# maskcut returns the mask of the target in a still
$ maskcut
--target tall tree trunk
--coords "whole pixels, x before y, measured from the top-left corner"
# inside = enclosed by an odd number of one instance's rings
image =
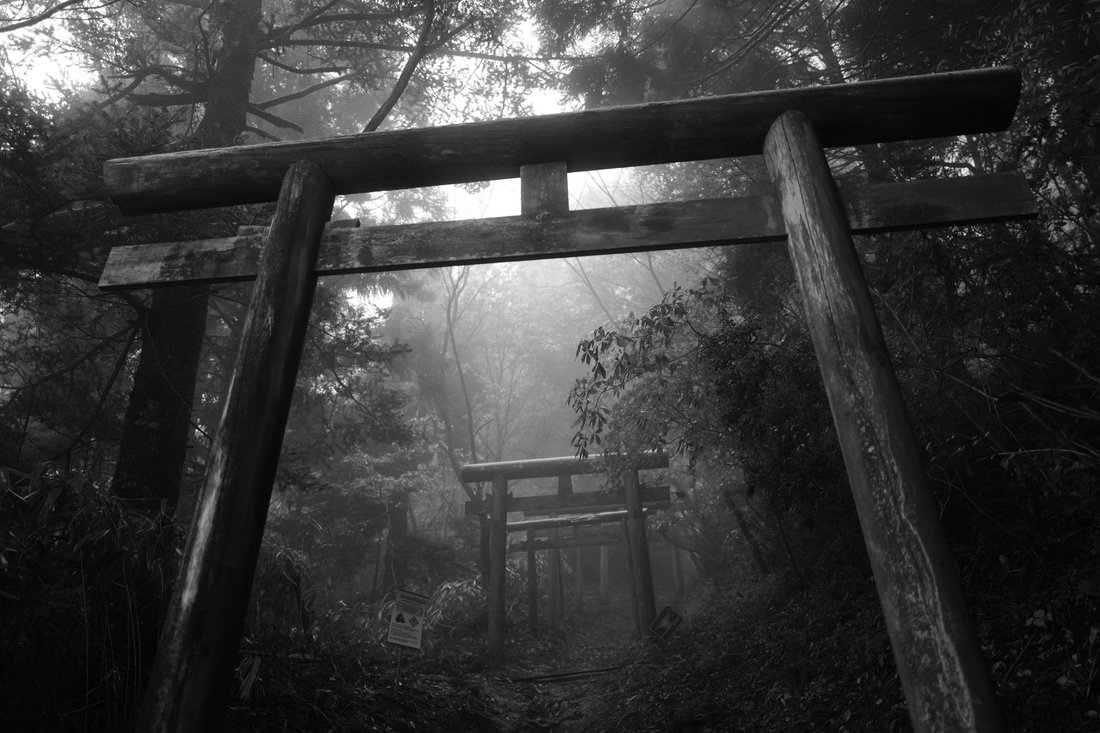
[[[171,512],[178,500],[190,433],[191,411],[206,325],[208,294],[203,286],[162,289],[152,296],[143,326],[141,351],[124,423],[112,490],[119,496],[139,502],[142,507],[157,507],[163,502]],[[200,147],[218,147],[232,145],[245,128],[260,28],[262,0],[221,1],[214,6],[213,17],[220,28],[221,45],[208,87],[203,118],[193,143]]]
[[[455,332],[461,292],[465,288],[470,271],[468,267],[462,267],[460,277],[454,278],[454,268],[445,272],[447,297],[446,308],[446,339],[450,345],[461,390],[465,412],[469,444],[469,462],[478,463],[476,434],[472,402],[458,350]],[[490,534],[491,526],[487,515],[481,512],[478,516],[479,526],[479,568],[482,579],[488,586],[490,562]],[[484,498],[480,483],[476,495],[477,499]]]
[[[760,545],[753,533],[743,511],[738,505],[732,493],[728,489],[723,491],[723,496],[733,516],[738,529],[748,545],[755,565],[762,575],[769,575],[771,571]]]
[[[115,494],[132,502],[135,507],[155,513],[164,503],[169,514],[179,499],[182,473],[189,441],[191,412],[197,371],[206,326],[207,290],[201,287],[159,289],[152,297],[142,327],[141,353],[124,421],[121,446],[112,485]]]
[[[393,492],[387,498],[386,507],[388,530],[384,567],[383,596],[387,595],[394,589],[402,589],[405,577],[406,551],[408,532],[408,496],[402,492]]]

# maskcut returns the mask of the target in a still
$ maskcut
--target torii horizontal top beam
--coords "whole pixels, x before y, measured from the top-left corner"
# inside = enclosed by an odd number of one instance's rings
[[[1002,67],[816,87],[749,93],[466,124],[369,133],[323,140],[277,143],[161,154],[107,161],[103,172],[109,193],[124,212],[131,214],[266,202],[276,199],[283,175],[292,163],[305,158],[322,166],[337,195],[518,177],[521,165],[565,161],[570,172],[760,154],[768,128],[783,111],[799,110],[809,118],[825,146],[832,147],[989,132],[1008,126],[1017,104],[1021,82],[1018,70]]]
[[[607,471],[610,463],[617,461],[628,461],[624,456],[591,455],[587,458],[560,457],[463,465],[460,470],[460,477],[463,482],[490,481],[499,476],[507,480],[601,473]],[[629,459],[629,466],[640,470],[668,468],[668,455],[664,453],[644,452]]]

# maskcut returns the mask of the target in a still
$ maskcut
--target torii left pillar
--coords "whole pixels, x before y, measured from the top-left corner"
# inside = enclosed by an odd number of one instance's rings
[[[240,642],[256,564],[316,284],[315,265],[322,231],[332,212],[334,197],[327,177],[316,164],[300,160],[287,170],[262,258],[222,419],[213,445],[196,512],[142,708],[138,729],[144,733],[198,733],[221,729],[236,653]]]

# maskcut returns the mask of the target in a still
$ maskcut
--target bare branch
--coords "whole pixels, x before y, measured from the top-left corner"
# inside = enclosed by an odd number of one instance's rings
[[[269,141],[276,142],[280,141],[279,138],[265,131],[253,126],[247,125],[244,130],[253,133],[260,137]]]
[[[175,94],[161,93],[151,93],[129,94],[127,99],[137,105],[144,107],[166,107],[191,105],[203,101],[199,94],[189,92]]]
[[[97,103],[97,106],[101,108],[107,107],[117,102],[121,99],[130,94],[142,83],[145,77],[137,77],[128,84],[118,88],[112,91],[107,80],[101,77],[104,86],[109,95],[104,101]]]
[[[111,373],[90,416],[77,436],[72,439],[67,447],[58,452],[51,460],[55,461],[76,448],[87,435],[101,412],[130,354],[130,350],[140,330],[138,326],[131,324],[128,337],[116,360]]]
[[[433,53],[438,50],[442,49],[454,38],[462,32],[474,24],[475,18],[470,18],[463,23],[443,34],[437,42],[428,48],[428,53]]]
[[[301,28],[307,27],[311,21],[324,13],[331,8],[340,3],[341,0],[330,0],[332,1],[305,16],[296,23],[280,28],[273,28],[267,39],[268,44],[281,45],[278,41],[288,37]]]
[[[265,53],[259,53],[258,58],[271,65],[291,73],[303,75],[309,75],[325,73],[341,73],[347,70],[347,66],[330,66],[326,67],[302,68],[297,67],[284,63],[273,57]]]
[[[376,130],[386,118],[407,87],[416,68],[428,50],[427,44],[435,16],[436,9],[434,0],[425,0],[425,18],[415,48],[409,56],[391,92],[364,128],[362,132],[370,132]]]
[[[270,100],[256,104],[255,106],[261,109],[267,109],[298,99],[305,97],[324,88],[355,78],[358,74],[346,74],[339,77],[319,82],[299,91]]]
[[[779,27],[806,4],[806,0],[792,0],[790,3],[771,10],[771,17],[765,17],[752,31],[745,40],[743,44],[719,63],[718,67],[708,72],[701,77],[694,80],[692,84],[699,84],[724,72],[746,57],[764,43],[770,36],[773,31]]]
[[[304,130],[297,124],[278,116],[268,112],[256,105],[250,103],[248,107],[248,113],[260,118],[277,127],[285,129],[290,129],[303,134]]]
[[[100,353],[106,350],[118,341],[120,337],[134,329],[133,325],[128,324],[116,332],[102,339],[97,345],[80,355],[76,359],[45,375],[36,377],[35,380],[19,386],[18,390],[33,389],[52,380],[70,373],[77,369],[80,365],[89,362]]]
[[[448,47],[432,48],[432,51],[444,55],[507,62],[539,62],[562,61],[579,61],[592,58],[587,56],[549,55],[551,56],[507,55],[470,51]],[[323,39],[310,38],[287,41],[279,45],[286,46],[354,48],[410,53],[415,51],[415,46],[362,41]]]
[[[71,7],[82,4],[85,0],[66,0],[46,9],[38,14],[22,20],[11,22],[6,25],[0,26],[0,33],[4,33],[30,27],[50,18],[58,13]],[[105,4],[108,5],[118,1],[117,0],[113,0]]]
[[[276,45],[287,47],[297,46],[304,47],[319,47],[352,48],[401,52],[411,52],[415,48],[406,45],[392,44],[363,41],[308,38],[289,40]]]
[[[106,107],[128,96],[132,98],[141,95],[133,95],[134,90],[149,77],[154,76],[169,82],[193,95],[197,95],[204,87],[203,83],[192,81],[170,70],[178,68],[159,65],[142,68],[130,74],[114,77],[120,79],[132,77],[132,82],[112,91],[106,79],[102,80],[110,95],[106,100],[98,103],[99,108]]]
[[[323,8],[310,14],[293,24],[279,28],[273,28],[265,41],[278,45],[282,39],[288,38],[296,32],[301,30],[331,23],[357,23],[396,20],[405,17],[409,17],[420,12],[419,10],[411,10],[395,11],[387,13],[341,13],[325,15],[325,11],[337,3],[333,2]]]
[[[563,260],[567,265],[581,280],[592,296],[598,306],[607,318],[608,323],[615,323],[616,319],[610,312],[604,303],[587,272],[580,258],[576,258],[576,262],[575,266],[568,258]]]
[[[146,107],[162,107],[183,106],[202,103],[206,101],[202,93],[185,92],[177,94],[153,93],[130,94],[127,98],[136,105]],[[279,128],[290,129],[300,133],[305,132],[299,125],[269,112],[257,104],[249,104],[247,112]]]

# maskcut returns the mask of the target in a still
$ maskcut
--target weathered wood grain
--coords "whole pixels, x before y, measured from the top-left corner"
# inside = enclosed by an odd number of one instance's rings
[[[577,547],[590,547],[622,544],[623,540],[622,534],[618,527],[612,529],[602,530],[599,525],[595,525],[592,532],[578,533],[567,535],[555,540],[547,537],[535,537],[519,542],[511,543],[508,548],[508,554],[523,552],[537,552],[556,548],[561,549]]]
[[[913,725],[917,731],[1002,731],[1003,725],[981,650],[969,618],[943,531],[936,502],[925,477],[921,457],[849,231],[845,214],[811,120],[798,112],[782,114],[768,134],[764,155],[779,192],[791,255],[882,606]]]
[[[546,514],[551,512],[574,513],[580,511],[594,512],[593,506],[625,506],[626,499],[624,491],[586,491],[566,495],[554,494],[547,494],[528,496],[509,496],[509,511],[522,512],[529,514]],[[640,499],[646,505],[669,500],[669,485],[654,486],[644,485],[640,487]],[[484,499],[465,502],[465,514],[469,516],[491,512],[491,499]]]
[[[562,527],[561,536],[565,537],[571,535],[599,533],[604,531],[614,533],[618,538],[617,542],[623,541],[622,534],[614,528],[598,523],[591,525],[582,525]],[[534,529],[535,539],[553,539],[553,529]],[[620,512],[625,510],[619,506],[591,513],[602,515],[611,512]],[[648,517],[660,508],[653,506],[645,506],[644,511]]]
[[[568,172],[566,162],[553,162],[524,165],[520,167],[520,184],[521,212],[526,218],[552,213],[560,213],[569,211]]]
[[[602,600],[607,597],[609,592],[610,572],[609,542],[600,546],[600,557],[599,596]],[[621,541],[621,533],[619,533],[619,541]]]
[[[561,549],[553,548],[548,554],[549,586],[549,605],[548,622],[551,629],[557,629],[561,627],[564,621],[564,584],[561,553]],[[565,497],[573,493],[572,476],[567,474],[557,476],[557,493],[559,497]],[[542,525],[550,528],[550,539],[560,539],[562,523]],[[562,522],[552,514],[549,518],[538,520],[521,520],[528,522],[534,522],[537,529],[539,522]],[[573,524],[576,517],[565,517],[563,521]],[[564,179],[564,169],[561,169],[561,179]]]
[[[557,515],[596,513],[618,510],[625,506],[625,499],[617,503],[603,504],[574,508],[557,508],[550,510],[539,510],[523,512],[525,518],[533,518],[552,514]],[[669,499],[645,501],[645,509],[650,510],[659,510],[668,509],[673,505]],[[642,487],[644,491],[653,487]]]
[[[603,524],[617,522],[627,517],[627,508],[598,513],[519,520],[508,523],[507,528],[509,532],[535,530],[541,530]],[[548,539],[556,539],[552,534]]]
[[[638,475],[636,471],[628,471],[622,474],[626,499],[626,526],[634,577],[635,597],[639,629],[644,640],[648,641],[652,640],[650,628],[656,616],[655,593],[645,523],[645,511],[640,496]]]
[[[800,110],[810,118],[828,147],[987,132],[1002,129],[1009,124],[1018,101],[1021,75],[1013,68],[994,68],[808,88],[760,92],[429,128],[376,132],[326,140],[278,143],[182,152],[112,160],[103,167],[107,190],[126,214],[274,201],[284,172],[294,161],[309,159],[324,167],[338,194],[342,194],[518,177],[521,165],[563,161],[570,172],[619,167],[760,154],[769,125],[786,110]]]
[[[139,731],[181,733],[220,730],[245,616],[316,281],[313,274],[322,228],[332,211],[333,196],[323,173],[313,163],[303,162],[289,166],[260,266],[223,415],[213,445],[199,501],[147,691]]]
[[[646,641],[646,630],[641,624],[639,612],[637,575],[633,552],[631,550],[630,534],[627,525],[627,521],[624,517],[620,524],[620,529],[623,540],[627,547],[626,558],[632,603],[631,608],[636,633],[639,640]]]
[[[786,235],[775,196],[757,196],[542,214],[466,221],[358,228],[331,228],[323,236],[316,274],[328,275],[571,256],[782,240]],[[1031,218],[1037,215],[1037,205],[1023,177],[1013,173],[995,175],[844,187],[841,194],[853,233],[865,234],[896,230]],[[184,283],[210,283],[246,280],[254,277],[263,242],[262,230],[228,238],[114,247],[102,272],[100,288],[116,290]]]
[[[536,554],[536,539],[534,535],[534,530],[528,530],[525,543],[521,543],[520,550],[527,552],[527,591],[529,632],[532,637],[538,637],[538,611],[539,605],[538,582],[538,570]],[[515,545],[509,545],[507,551],[510,554],[515,551]]]
[[[600,473],[608,470],[608,463],[623,460],[619,456],[596,454],[585,459],[569,457],[559,457],[463,465],[460,470],[461,481],[474,482],[491,480],[495,475],[501,475],[509,480]],[[644,452],[632,458],[636,467],[642,470],[668,468],[668,455],[664,453]]]

